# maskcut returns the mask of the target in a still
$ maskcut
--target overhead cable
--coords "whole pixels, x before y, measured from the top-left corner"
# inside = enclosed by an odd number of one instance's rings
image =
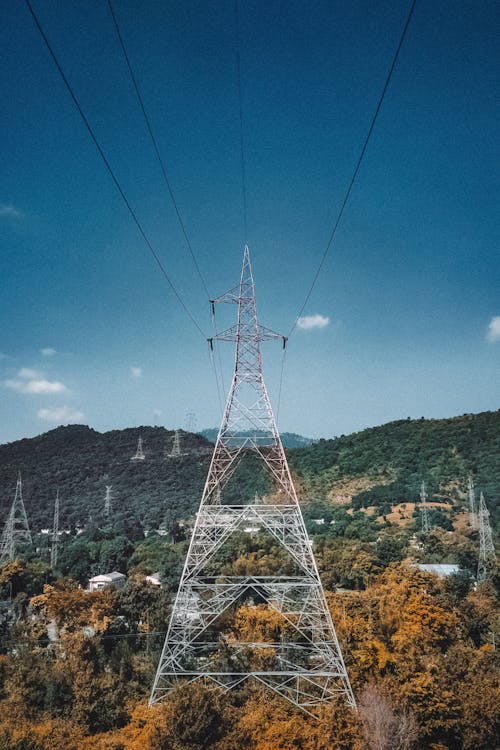
[[[210,298],[210,294],[194,253],[192,246],[174,194],[164,161],[161,155],[159,147],[145,106],[144,101],[137,82],[117,19],[111,0],[107,0],[107,2],[114,26],[137,98],[141,109],[154,150],[160,166],[164,182],[166,186],[176,214],[179,225],[198,275],[208,298]]]
[[[337,232],[339,226],[360,168],[383,102],[388,88],[408,29],[411,21],[416,3],[416,0],[412,0],[410,8],[387,76],[367,133],[342,203],[335,222],[327,244],[314,277],[307,293],[305,299],[293,324],[288,335],[289,337],[295,329],[299,320],[303,313],[318,279]]]
[[[165,279],[184,311],[201,335],[205,338],[204,332],[182,298],[167,272],[159,256],[153,247],[136,213],[132,207],[117,177],[114,172],[94,131],[87,117],[84,112],[74,91],[66,76],[62,67],[51,45],[29,0],[24,1],[44,42],[83,122],[112,180],[129,212],[138,230]]]
[[[244,244],[246,245],[248,240],[247,233],[247,207],[246,184],[246,170],[244,146],[243,127],[242,85],[241,82],[241,66],[240,43],[240,27],[239,0],[235,0],[235,32],[236,36],[237,76],[239,116],[240,152],[241,168],[242,190],[243,223],[244,233]]]

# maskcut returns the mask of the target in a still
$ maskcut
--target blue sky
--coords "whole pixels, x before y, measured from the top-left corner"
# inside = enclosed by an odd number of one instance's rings
[[[498,408],[500,352],[499,73],[500,10],[496,2],[419,2],[337,237],[303,315],[323,324],[295,330],[289,341],[279,415],[279,428],[325,438],[408,416],[441,417]],[[175,299],[141,239],[94,147],[22,1],[5,6],[2,27],[0,225],[1,240],[0,443],[41,433],[61,423],[81,421],[101,430],[156,423],[171,429],[185,424],[186,412],[196,413],[199,427],[218,425],[221,410],[207,344]],[[286,334],[297,316],[328,240],[404,24],[409,5],[393,0],[366,2],[241,2],[241,71],[249,242],[261,322]],[[221,294],[238,280],[244,243],[233,1],[167,3],[114,0],[114,6],[190,240],[211,296]],[[167,195],[104,1],[32,0],[38,16],[127,195],[171,277],[207,337],[213,333],[207,301]],[[282,358],[279,343],[264,343],[264,370],[272,401],[276,407]],[[221,353],[227,389],[232,362],[230,344]],[[227,308],[217,322],[222,329],[233,322]]]

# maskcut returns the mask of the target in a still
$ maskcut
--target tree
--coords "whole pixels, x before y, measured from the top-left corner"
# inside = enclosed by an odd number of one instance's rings
[[[398,716],[395,712],[390,698],[378,686],[368,683],[364,689],[358,703],[359,714],[363,728],[364,738],[366,745],[366,750],[412,750],[416,745],[418,737],[416,724],[411,714],[404,712]]]

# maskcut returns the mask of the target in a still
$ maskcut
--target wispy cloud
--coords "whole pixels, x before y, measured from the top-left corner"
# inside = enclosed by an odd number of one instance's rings
[[[0,216],[15,217],[22,217],[22,212],[13,205],[9,204],[0,203]]]
[[[50,347],[44,347],[46,348],[42,348],[39,350],[41,355],[45,357],[50,357],[54,356],[57,352],[54,348]]]
[[[21,368],[14,379],[8,379],[4,381],[4,386],[20,393],[31,394],[55,394],[64,393],[68,391],[67,387],[60,381],[48,381],[39,371],[28,368]]]
[[[131,366],[130,369],[130,373],[133,378],[140,378],[142,375],[142,368],[137,366]]]
[[[68,406],[59,406],[61,407],[46,408],[38,409],[37,416],[44,421],[57,423],[80,422],[83,420],[85,415],[80,411]]]
[[[329,317],[318,314],[314,315],[299,317],[297,321],[297,325],[300,329],[307,330],[326,327],[330,321]]]
[[[500,316],[493,316],[489,322],[486,336],[487,340],[491,342],[495,342],[500,341]]]

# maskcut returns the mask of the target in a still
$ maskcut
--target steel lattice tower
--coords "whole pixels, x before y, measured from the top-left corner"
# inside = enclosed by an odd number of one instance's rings
[[[181,457],[180,440],[180,430],[176,429],[174,433],[173,442],[172,448],[168,456],[171,458]]]
[[[422,481],[420,494],[421,512],[422,532],[425,533],[429,532],[430,528],[430,524],[428,515],[427,500],[427,495],[426,490],[425,483],[426,482]]]
[[[141,460],[145,460],[145,455],[143,449],[142,440],[142,436],[140,436],[138,440],[138,444],[136,454],[130,459],[133,461]]]
[[[22,483],[21,474],[19,473],[16,486],[15,498],[13,502],[5,525],[0,544],[0,562],[14,559],[17,551],[18,547],[32,544],[32,539],[27,519],[22,493]]]
[[[56,495],[54,507],[54,514],[53,521],[51,553],[51,565],[52,569],[55,569],[57,565],[58,553],[59,531],[59,490],[57,490]]]
[[[469,522],[471,529],[478,529],[478,519],[476,509],[476,502],[474,484],[472,476],[468,476],[468,489],[469,511]]]
[[[112,507],[112,486],[106,485],[106,491],[104,507],[104,516],[108,519],[110,518]]]
[[[477,578],[478,582],[484,581],[488,576],[496,570],[497,561],[493,542],[488,510],[483,493],[481,491],[480,496],[478,515],[480,544]]]
[[[199,679],[227,690],[239,685],[248,678],[253,678],[311,714],[335,696],[341,695],[349,706],[356,705],[306,530],[295,490],[262,375],[260,341],[285,338],[258,324],[249,249],[245,247],[240,285],[213,302],[237,304],[237,324],[217,336],[217,340],[236,342],[234,374],[201,500],[189,548],[150,698],[150,705],[160,700],[182,680],[192,681]],[[257,528],[270,535],[281,547],[295,567],[292,575],[225,575],[214,569],[216,554],[231,537],[246,528]],[[245,642],[217,632],[216,622],[240,602],[247,599],[261,601],[277,614],[283,626],[276,642]],[[265,498],[252,497],[244,504],[224,504],[224,490],[240,462],[249,454],[261,464],[273,481],[275,491]]]

